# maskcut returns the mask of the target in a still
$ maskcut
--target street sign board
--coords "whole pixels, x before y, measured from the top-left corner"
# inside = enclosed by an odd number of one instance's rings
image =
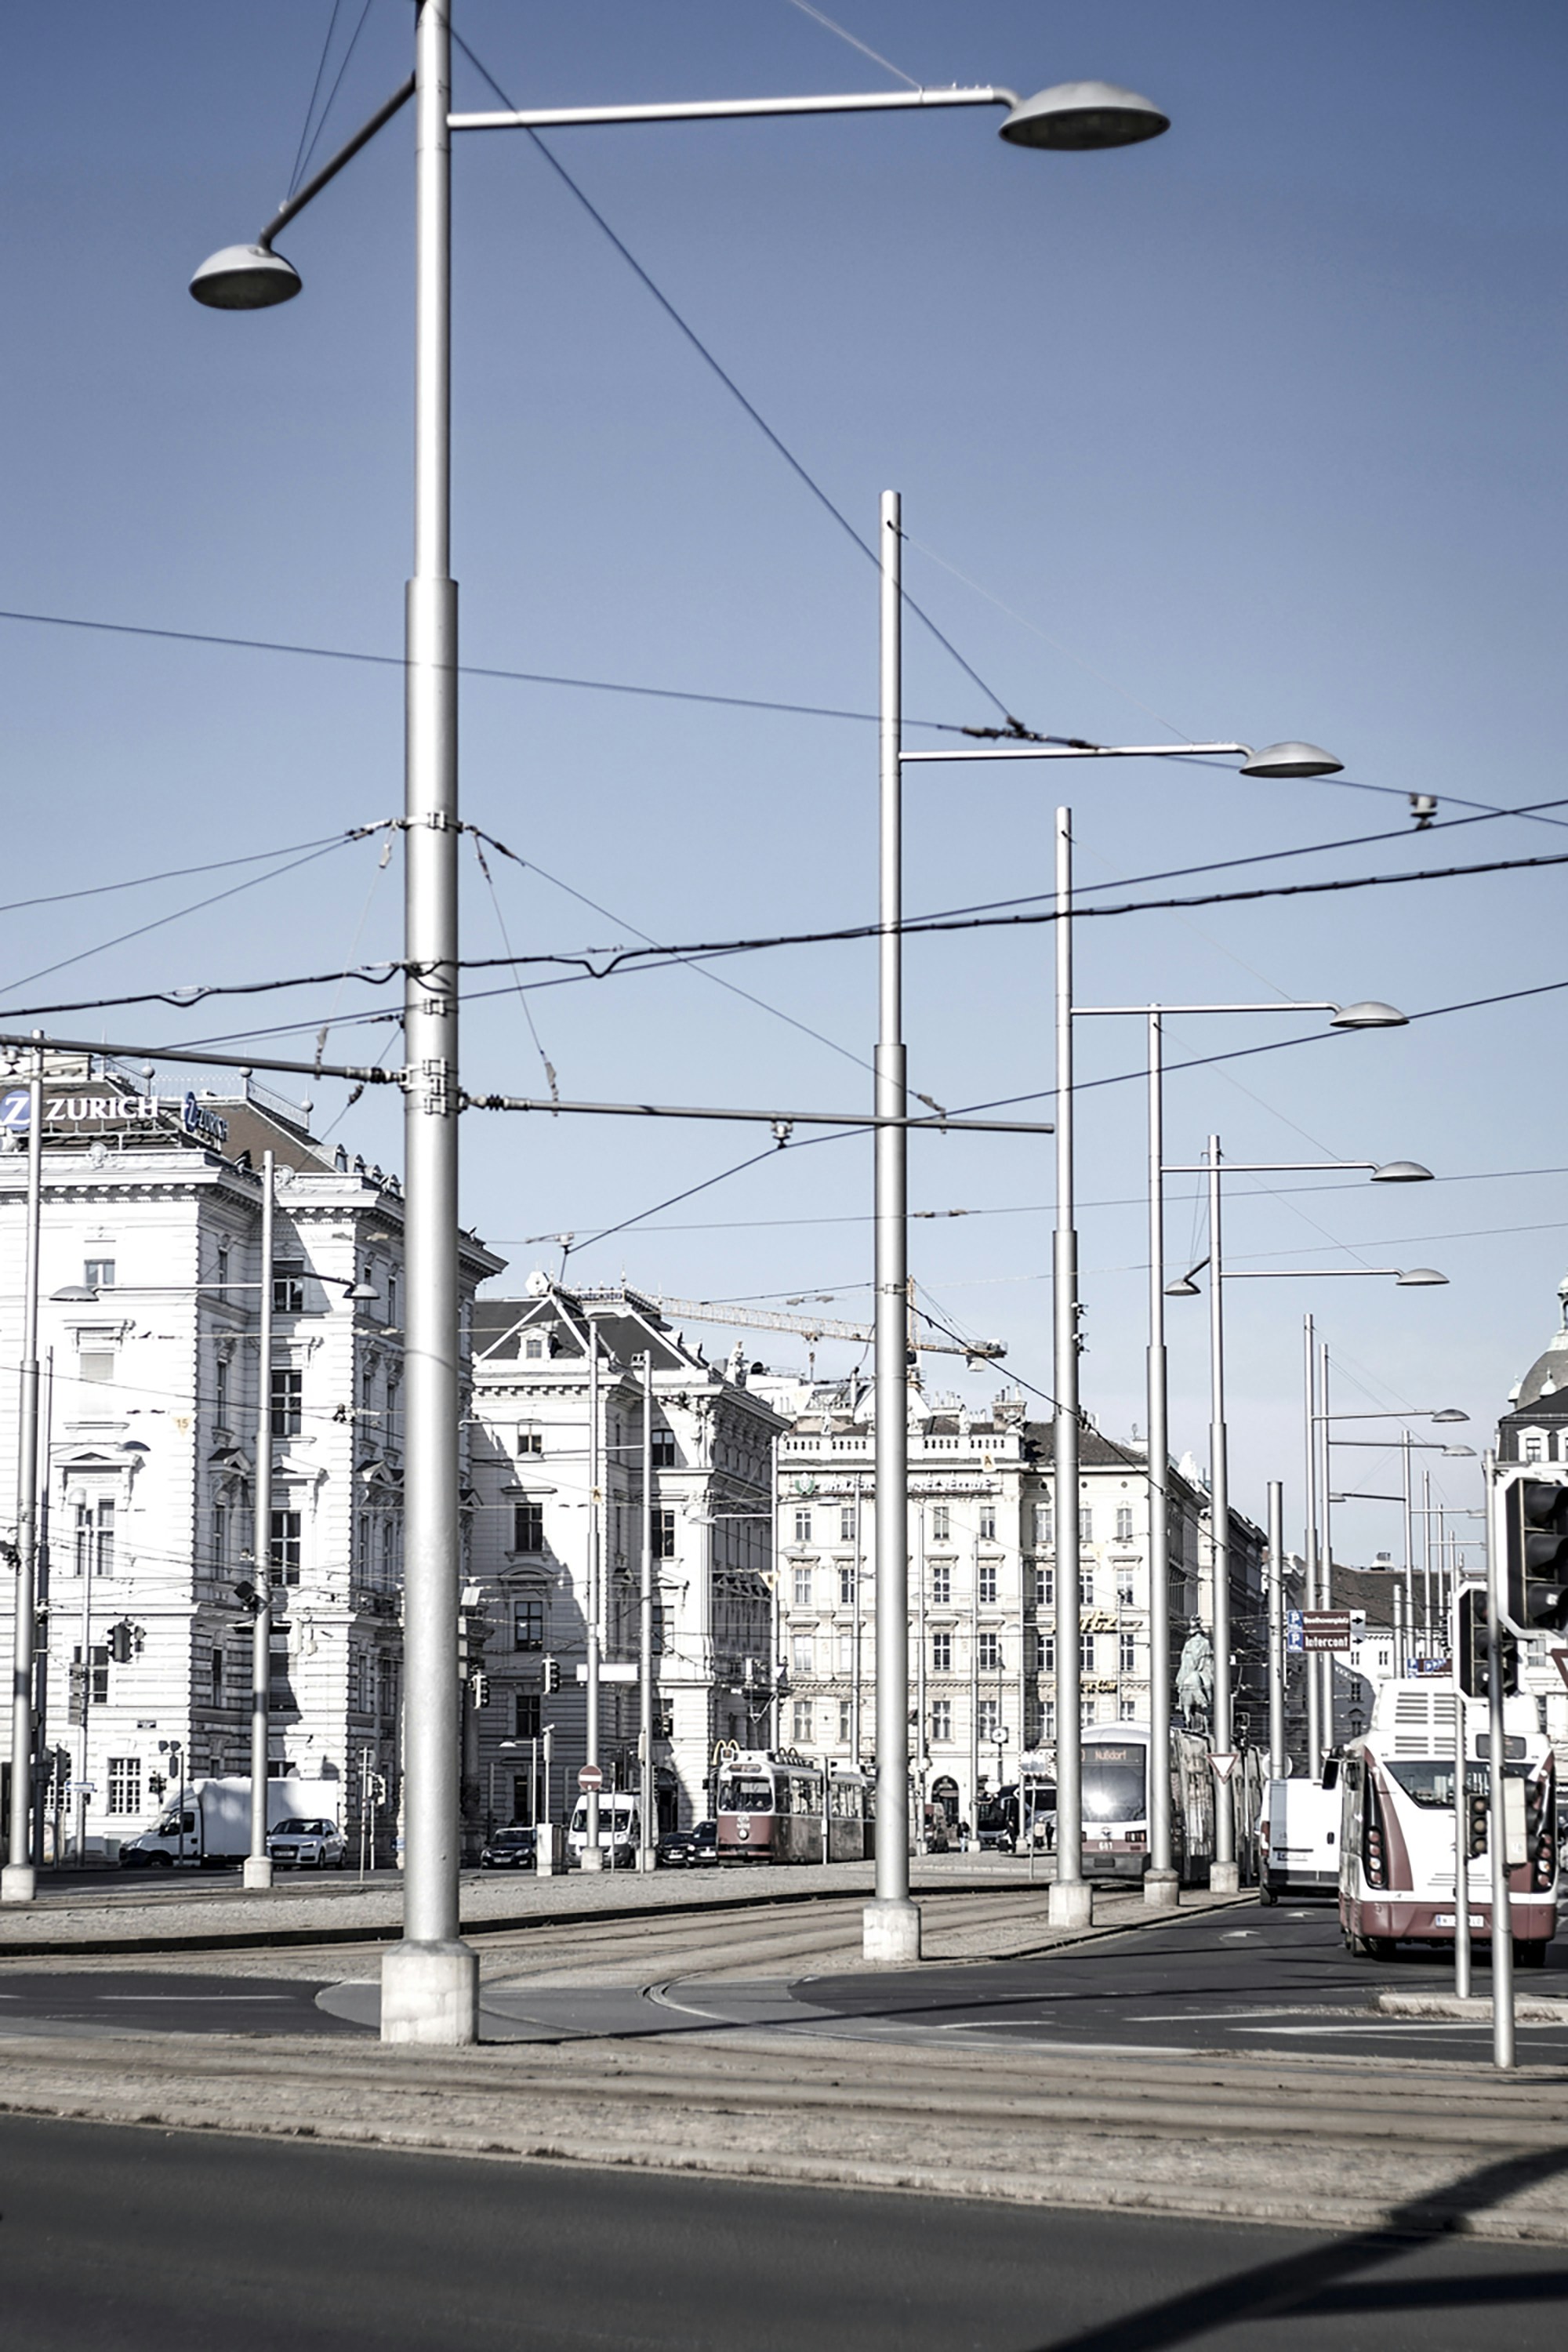
[[[98,1784],[91,1782],[72,1781],[66,1783],[65,1795],[68,1800],[72,1800],[94,1796],[98,1793]]]
[[[1292,1608],[1286,1611],[1286,1642],[1288,1652],[1300,1653],[1304,1649],[1303,1623],[1303,1613],[1300,1609]]]
[[[603,1770],[598,1765],[585,1764],[580,1769],[577,1777],[579,1789],[584,1794],[597,1792],[603,1787]]]
[[[1209,1760],[1217,1779],[1222,1784],[1228,1781],[1236,1768],[1238,1759],[1236,1752],[1212,1752]]]
[[[1424,1676],[1447,1678],[1452,1673],[1452,1661],[1447,1657],[1411,1656],[1405,1660],[1405,1672],[1411,1677]]]
[[[1352,1614],[1350,1611],[1326,1610],[1302,1612],[1303,1648],[1309,1654],[1338,1653],[1349,1651],[1352,1646]]]
[[[639,1668],[635,1662],[603,1662],[598,1669],[601,1682],[626,1684],[635,1684],[639,1678]],[[586,1683],[589,1670],[585,1664],[580,1664],[576,1668],[576,1678],[579,1683]]]

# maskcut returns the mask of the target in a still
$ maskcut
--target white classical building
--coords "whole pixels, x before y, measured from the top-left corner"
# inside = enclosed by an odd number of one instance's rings
[[[1022,1392],[1005,1391],[982,1412],[910,1385],[909,1433],[910,1714],[920,1731],[912,1744],[927,1801],[972,1824],[982,1798],[1015,1777],[1018,1754],[1052,1751],[1056,1735],[1056,1584],[1050,1425],[1029,1421]],[[875,1438],[870,1386],[862,1380],[821,1383],[770,1373],[751,1382],[789,1422],[777,1450],[781,1739],[816,1754],[870,1761],[875,1743]],[[1085,1428],[1080,1438],[1080,1694],[1085,1724],[1147,1719],[1149,1705],[1149,1492],[1145,1450]],[[1192,1623],[1210,1621],[1206,1496],[1194,1479],[1170,1471],[1171,1612],[1176,1649]],[[1237,1628],[1255,1626],[1261,1601],[1259,1531],[1232,1513],[1232,1600]]]
[[[472,1477],[476,1501],[468,1605],[485,1630],[484,1704],[471,1713],[466,1811],[503,1822],[531,1820],[542,1801],[542,1741],[551,1730],[550,1818],[559,1822],[574,1801],[586,1750],[585,1676],[595,1552],[601,1564],[600,1649],[605,1664],[598,1758],[607,1787],[637,1787],[644,1358],[651,1361],[656,1783],[660,1827],[686,1826],[705,1815],[716,1743],[766,1738],[774,1655],[772,1533],[773,1449],[783,1423],[750,1386],[740,1349],[721,1368],[668,1328],[654,1302],[632,1289],[571,1289],[534,1275],[523,1298],[484,1298],[474,1307]],[[589,1348],[597,1342],[597,1386],[590,1378]]]
[[[247,1080],[233,1097],[157,1095],[146,1075],[97,1055],[89,1063],[53,1057],[47,1071],[40,1237],[44,1402],[39,1705],[52,1850],[76,1844],[79,1790],[86,1787],[86,1853],[106,1855],[153,1819],[170,1779],[248,1770],[251,1623],[235,1588],[255,1579],[252,1479],[257,1443],[262,1153],[275,1153],[274,1345],[269,1417],[274,1462],[270,1545],[274,1610],[270,1770],[342,1781],[344,1819],[354,1818],[364,1770],[388,1781],[387,1831],[397,1798],[401,1690],[402,1199],[396,1179],[311,1139],[307,1114]],[[0,1528],[14,1529],[26,1213],[26,1138],[16,1078],[0,1106]],[[460,1258],[466,1295],[504,1263],[465,1236]],[[9,1689],[14,1589],[6,1579],[0,1605],[0,1655]],[[355,1282],[374,1289],[374,1300],[349,1301]]]

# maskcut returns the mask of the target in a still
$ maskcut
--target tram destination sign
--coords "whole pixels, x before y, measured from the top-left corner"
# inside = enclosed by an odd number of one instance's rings
[[[1348,1611],[1301,1611],[1302,1648],[1307,1654],[1347,1653],[1352,1646],[1352,1613]]]

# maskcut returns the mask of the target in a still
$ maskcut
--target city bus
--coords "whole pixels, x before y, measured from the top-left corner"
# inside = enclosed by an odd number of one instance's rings
[[[1489,1835],[1489,1737],[1487,1703],[1463,1700],[1453,1683],[1433,1679],[1387,1682],[1378,1690],[1372,1729],[1346,1746],[1341,1766],[1340,1920],[1345,1945],[1358,1957],[1387,1960],[1403,1941],[1446,1947],[1454,1941],[1458,1916],[1455,1822],[1456,1705],[1463,1711],[1466,1813]],[[1504,1700],[1504,1784],[1510,1922],[1516,1957],[1523,1967],[1541,1967],[1555,1927],[1560,1868],[1553,1751],[1538,1723],[1534,1699],[1520,1695]],[[1471,1935],[1489,1940],[1493,1931],[1490,1849],[1489,1844],[1468,1861],[1468,1915]]]
[[[717,1769],[717,1855],[721,1863],[823,1863],[825,1830],[829,1861],[868,1860],[875,1853],[874,1786],[868,1775],[847,1764],[820,1764],[792,1749],[771,1751],[732,1749],[720,1755]]]

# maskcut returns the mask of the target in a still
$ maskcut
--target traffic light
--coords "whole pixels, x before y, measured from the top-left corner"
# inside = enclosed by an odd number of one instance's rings
[[[1479,1585],[1460,1588],[1457,1604],[1458,1651],[1456,1667],[1461,1690],[1469,1697],[1485,1698],[1489,1694],[1486,1590]],[[1504,1626],[1499,1629],[1502,1695],[1514,1696],[1519,1689],[1519,1653],[1516,1636]]]
[[[1524,1635],[1568,1628],[1568,1467],[1532,1465],[1500,1474],[1500,1538],[1504,1570],[1502,1614],[1515,1632]]]
[[[554,1657],[547,1656],[542,1659],[542,1692],[547,1695],[558,1692],[561,1686],[561,1668],[558,1661]]]
[[[473,1672],[469,1679],[469,1684],[472,1701],[475,1707],[483,1708],[488,1705],[489,1693],[489,1675],[481,1670]]]
[[[1489,1800],[1487,1790],[1467,1788],[1465,1808],[1467,1856],[1474,1860],[1487,1850],[1489,1840]]]
[[[127,1622],[122,1621],[110,1627],[108,1634],[108,1646],[110,1658],[116,1664],[129,1664],[135,1652],[135,1629]]]

